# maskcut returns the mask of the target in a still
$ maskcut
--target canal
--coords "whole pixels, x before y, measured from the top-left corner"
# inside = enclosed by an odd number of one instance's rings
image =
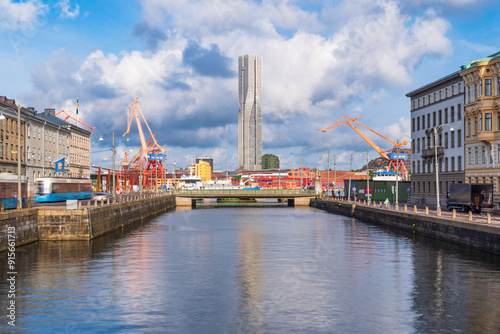
[[[334,333],[500,333],[500,257],[448,243],[386,229],[312,208],[264,207],[230,207],[216,208],[208,206],[195,209],[173,210],[146,222],[107,235],[90,242],[41,242],[17,248],[16,327],[7,326],[7,254],[2,254],[0,287],[2,318],[0,333]]]

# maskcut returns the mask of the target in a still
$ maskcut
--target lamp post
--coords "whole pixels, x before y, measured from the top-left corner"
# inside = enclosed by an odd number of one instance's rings
[[[367,171],[366,169],[367,175],[367,187],[366,191],[367,201],[369,205],[370,203],[370,194],[369,179],[370,175],[369,174],[369,150],[367,146]]]
[[[17,157],[18,163],[17,167],[18,179],[17,203],[17,209],[21,209],[22,207],[22,202],[21,195],[22,191],[21,186],[21,153],[20,155],[21,147],[21,135],[20,114],[20,105],[18,105],[17,116],[17,130],[18,138]]]
[[[112,137],[112,160],[113,167],[112,165],[113,171],[113,175],[112,173],[113,181],[113,199],[115,202],[116,196],[116,180],[115,161],[115,147],[114,132],[112,132],[112,134],[107,133],[103,133]],[[102,135],[99,139],[99,141],[103,141]]]
[[[348,202],[350,202],[351,185],[351,176],[352,164],[353,154],[351,153],[350,161],[349,176],[349,181],[348,198]]]
[[[439,184],[438,166],[437,149],[437,136],[439,128],[441,128],[446,125],[450,126],[450,131],[454,131],[453,127],[449,124],[444,124],[437,126],[439,127],[434,127],[433,132],[434,130],[434,136],[435,160],[435,164],[436,184],[436,192],[437,206],[436,211],[438,212],[440,209],[440,204],[439,191],[440,193]]]

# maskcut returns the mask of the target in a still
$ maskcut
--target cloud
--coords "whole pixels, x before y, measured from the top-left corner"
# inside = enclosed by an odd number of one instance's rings
[[[353,0],[361,8],[356,12],[347,1],[337,6],[349,12],[331,31],[336,6],[324,7],[320,15],[290,1],[265,1],[261,3],[241,0],[203,2],[199,1],[176,1],[142,0],[144,22],[134,26],[132,33],[148,42],[147,51],[124,51],[118,54],[96,50],[81,61],[60,50],[48,61],[31,68],[34,90],[28,95],[34,100],[49,104],[57,100],[60,108],[71,107],[78,95],[83,118],[88,124],[100,128],[126,130],[126,107],[138,96],[140,106],[160,144],[168,149],[180,165],[189,161],[181,157],[184,150],[196,149],[196,156],[216,151],[232,169],[237,165],[237,119],[238,114],[237,57],[244,54],[260,54],[263,60],[263,114],[264,148],[266,152],[288,156],[291,151],[296,155],[303,154],[311,163],[316,162],[316,155],[329,147],[353,151],[366,149],[366,142],[349,128],[335,130],[335,135],[324,135],[315,128],[324,127],[345,115],[373,121],[369,126],[395,138],[409,133],[409,120],[390,108],[376,118],[369,114],[372,101],[394,98],[392,90],[410,84],[413,71],[426,58],[448,56],[453,47],[447,36],[451,24],[430,9],[413,18],[403,13],[399,2],[388,0],[371,1]],[[129,143],[137,144],[138,140],[134,124]]]
[[[74,19],[80,15],[80,8],[78,4],[75,5],[75,8],[72,12],[71,9],[70,0],[62,0],[57,3],[57,6],[61,8],[60,18],[65,18]]]
[[[183,52],[183,60],[184,64],[192,67],[195,71],[197,73],[204,76],[227,78],[236,76],[236,73],[230,69],[231,60],[221,54],[217,45],[211,44],[209,49],[203,48],[199,45],[191,41]]]
[[[45,14],[48,8],[40,0],[34,0],[23,2],[16,2],[9,0],[0,0],[0,31],[15,31],[21,29],[28,31],[32,29],[33,26],[42,15]]]

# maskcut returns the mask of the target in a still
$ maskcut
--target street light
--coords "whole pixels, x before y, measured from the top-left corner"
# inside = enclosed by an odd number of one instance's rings
[[[103,133],[112,137],[112,150],[113,168],[113,198],[114,202],[116,198],[116,180],[115,161],[115,149],[114,132],[112,132],[112,134],[107,133]],[[99,139],[99,141],[103,141],[102,135]]]
[[[446,125],[450,126],[450,131],[454,131],[454,129],[450,124],[446,123],[433,128],[434,133],[434,137],[435,159],[435,164],[436,184],[436,190],[437,206],[436,211],[439,212],[440,208],[439,187],[438,165],[437,152],[437,136],[439,128],[441,128]]]

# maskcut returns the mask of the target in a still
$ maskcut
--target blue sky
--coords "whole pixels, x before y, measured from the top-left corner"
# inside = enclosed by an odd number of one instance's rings
[[[74,109],[78,96],[81,116],[89,125],[96,127],[91,149],[101,152],[109,143],[96,141],[105,132],[116,132],[118,160],[122,160],[125,151],[137,151],[139,143],[135,124],[127,140],[120,136],[126,131],[127,107],[136,97],[159,143],[168,150],[168,168],[186,166],[196,157],[206,155],[213,157],[216,170],[234,170],[237,166],[237,56],[245,54],[260,54],[263,60],[263,152],[279,155],[284,168],[298,167],[301,155],[306,166],[326,168],[326,151],[331,149],[331,166],[336,155],[338,169],[348,169],[350,153],[355,155],[354,168],[365,162],[366,143],[347,125],[322,134],[315,128],[328,126],[344,116],[358,117],[361,122],[394,140],[409,134],[410,116],[407,92],[454,72],[462,65],[500,50],[500,2],[491,0],[281,0],[252,1],[248,0],[172,0],[22,1],[0,0],[0,94],[14,99],[23,106],[33,106],[40,112],[45,108]],[[104,151],[92,156],[92,164],[105,166],[111,164]],[[371,137],[380,147],[389,148],[390,143]],[[377,153],[370,149],[370,159],[378,157]]]

